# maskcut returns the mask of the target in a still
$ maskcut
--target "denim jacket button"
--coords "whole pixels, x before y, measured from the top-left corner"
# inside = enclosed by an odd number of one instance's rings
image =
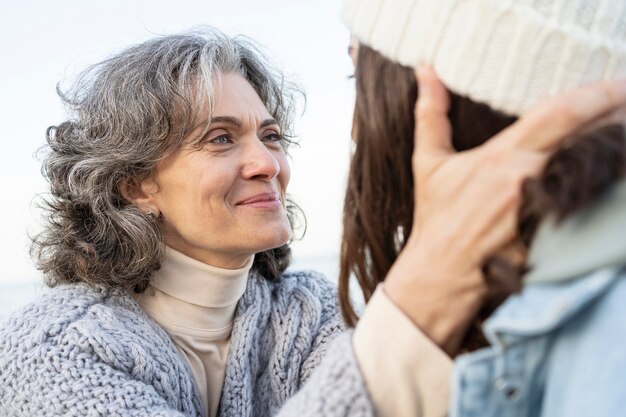
[[[521,396],[521,389],[516,385],[509,382],[505,378],[501,378],[495,381],[495,385],[496,389],[500,391],[507,400],[512,401],[517,401]]]

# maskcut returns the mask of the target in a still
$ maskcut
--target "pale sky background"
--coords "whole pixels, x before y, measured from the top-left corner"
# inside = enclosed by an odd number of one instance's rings
[[[336,0],[197,1],[127,0],[88,1],[84,0],[26,1],[21,2],[0,0],[0,125],[1,129],[0,162],[1,217],[0,222],[0,286],[40,280],[40,274],[29,259],[27,234],[38,231],[39,217],[35,196],[46,191],[46,185],[40,174],[40,163],[33,154],[44,142],[45,129],[64,120],[64,111],[55,91],[56,84],[62,80],[66,86],[80,70],[125,47],[158,34],[174,33],[202,24],[213,25],[232,35],[243,34],[252,38],[289,74],[293,75],[307,93],[307,107],[303,116],[296,121],[301,147],[293,151],[290,192],[307,214],[308,231],[303,241],[294,244],[296,264],[315,267],[318,262],[321,270],[334,271],[334,265],[328,266],[328,260],[337,257],[341,227],[341,208],[349,160],[351,115],[354,97],[353,82],[347,79],[353,69],[346,53],[349,35],[339,17],[340,2]]]

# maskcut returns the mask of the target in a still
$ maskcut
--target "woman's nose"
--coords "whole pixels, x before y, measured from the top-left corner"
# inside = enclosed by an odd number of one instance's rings
[[[247,150],[246,149],[244,166],[242,172],[245,179],[258,179],[267,181],[276,177],[280,171],[280,166],[279,162],[271,150],[264,143],[257,139],[250,143]]]

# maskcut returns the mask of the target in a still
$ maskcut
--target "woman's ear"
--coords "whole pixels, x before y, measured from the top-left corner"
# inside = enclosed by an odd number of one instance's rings
[[[123,198],[129,203],[138,207],[143,212],[146,214],[152,213],[151,214],[158,218],[160,212],[155,196],[158,189],[156,182],[150,177],[140,180],[132,178],[124,179],[118,183],[118,190]]]

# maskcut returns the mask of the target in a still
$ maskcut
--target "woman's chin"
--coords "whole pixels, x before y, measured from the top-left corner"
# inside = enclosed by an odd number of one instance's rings
[[[250,242],[255,242],[257,247],[259,248],[256,252],[277,248],[282,246],[289,242],[292,238],[292,232],[289,224],[277,223],[279,224],[267,224],[259,228],[251,230]]]

